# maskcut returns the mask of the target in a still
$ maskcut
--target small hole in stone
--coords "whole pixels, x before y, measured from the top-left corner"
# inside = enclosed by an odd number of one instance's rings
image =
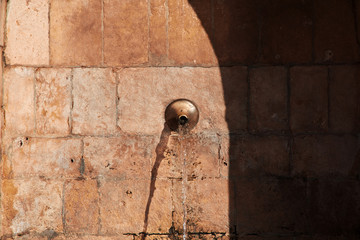
[[[72,164],[74,161],[74,159],[71,159]]]
[[[29,138],[28,137],[25,138],[28,142]]]

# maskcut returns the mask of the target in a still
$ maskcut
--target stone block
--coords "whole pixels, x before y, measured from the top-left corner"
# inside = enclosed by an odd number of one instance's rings
[[[7,0],[1,0],[0,3],[1,4],[0,7],[0,46],[3,47],[4,45],[4,39],[5,35],[4,34],[6,19],[7,4]]]
[[[250,64],[256,61],[258,52],[259,25],[258,20],[258,10],[255,1],[249,0],[216,0],[214,3],[214,27],[215,31],[213,34],[213,43],[216,55],[217,56],[219,65],[224,65],[234,63]],[[209,27],[205,27],[210,34],[213,31]]]
[[[321,0],[314,0],[315,29],[314,42],[315,60],[318,62],[353,62],[359,60],[359,47],[356,39],[355,24],[352,1],[344,1],[330,0],[325,2]]]
[[[134,0],[130,1],[114,0],[104,0],[104,63],[108,66],[129,66],[142,64],[148,62],[149,27],[148,4],[148,0]]]
[[[34,69],[30,68],[20,67],[16,67],[14,68],[8,68],[4,69],[4,101],[5,119],[6,133],[13,135],[29,135],[33,133],[35,125],[35,121],[34,90]]]
[[[174,223],[175,229],[183,234],[184,214],[186,221],[186,230],[189,232],[227,232],[229,228],[229,184],[227,179],[202,179],[188,180],[174,179],[174,186],[173,196],[174,200]]]
[[[211,27],[211,2],[205,0],[188,2],[187,1],[168,0],[168,12],[169,10],[168,24],[169,58],[173,65],[177,66],[182,65],[190,66],[191,65],[206,65],[213,66],[217,64],[215,52],[214,52],[210,37],[207,32]]]
[[[156,176],[160,178],[180,178],[185,177],[189,179],[198,179],[220,177],[219,158],[219,153],[220,141],[217,135],[204,135],[200,134],[196,135],[195,134],[182,137],[178,135],[172,135],[168,138],[165,146],[161,149],[157,146],[156,151],[156,158],[153,158],[152,165],[152,172],[156,172]]]
[[[325,67],[319,67],[295,67],[290,70],[291,77],[290,82],[291,86],[290,105],[290,121],[291,129],[296,132],[321,132],[327,130],[328,126],[328,69]]]
[[[329,86],[330,102],[329,123],[331,131],[347,133],[356,131],[360,131],[360,85],[359,81],[360,77],[359,65],[354,66],[335,66],[330,68],[330,81]]]
[[[239,136],[231,138],[230,143],[231,144],[230,148],[223,150],[229,152],[230,156],[229,165],[230,177],[250,176],[270,175],[285,176],[289,176],[289,150],[288,139],[287,137],[273,136]]]
[[[63,231],[62,218],[62,192],[63,184],[59,181],[53,181],[37,179],[30,180],[2,180],[2,220],[3,234],[22,234],[29,231],[41,232],[50,229],[59,232]]]
[[[274,1],[268,0],[259,4],[261,9],[263,20],[262,32],[263,50],[263,55],[261,61],[267,63],[281,63],[285,64],[290,63],[307,63],[312,61],[312,31],[313,27],[312,10],[312,0],[278,0]]]
[[[75,233],[81,233],[94,234],[98,233],[99,229],[99,196],[98,191],[97,184],[96,180],[92,180],[74,180],[68,181],[65,185],[64,212],[65,210],[65,224],[66,232]]]
[[[111,69],[74,69],[73,82],[73,100],[72,125],[72,134],[89,135],[102,135],[113,134],[116,130],[116,82],[115,75]]]
[[[172,201],[171,194],[172,188],[170,180],[157,180],[153,179],[153,181],[145,180],[141,180],[135,181],[131,180],[119,181],[102,181],[100,188],[100,198],[101,204],[100,208],[101,220],[101,234],[116,234],[133,233],[137,234],[141,232],[156,233],[161,233],[166,232],[170,229],[172,221]]]
[[[287,73],[285,68],[281,67],[265,67],[263,68],[255,68],[250,71],[250,113],[249,126],[251,130],[258,131],[271,131],[284,130],[288,129],[287,120],[287,98],[288,94],[287,89]]]
[[[360,223],[360,186],[358,181],[329,179],[314,179],[308,182],[309,214],[309,234],[329,235],[334,237],[330,238],[319,238],[322,239],[357,239],[350,236],[352,235],[358,237],[358,231]],[[339,238],[335,238],[335,236],[340,236]],[[341,235],[346,235],[342,237]]]
[[[250,232],[272,232],[278,235],[283,235],[296,232],[306,232],[307,228],[307,219],[306,183],[300,179],[277,178],[267,177],[263,178],[256,177],[252,178],[239,178],[235,181],[233,190],[234,197],[232,201],[235,206],[235,212],[231,218],[231,222],[237,226],[237,233]]]
[[[167,0],[150,0],[150,10],[149,21],[150,19],[149,26],[149,50],[150,58],[149,60],[151,65],[163,65],[167,62],[168,47],[167,30],[168,18],[167,20],[168,11]]]
[[[99,66],[102,62],[102,25],[101,21],[102,17],[102,5],[101,0],[92,0],[94,1],[82,0],[67,1],[59,0],[51,0],[50,17],[50,61],[52,65],[67,66]]]
[[[122,136],[115,138],[94,138],[88,137],[84,139],[85,174],[93,178],[99,176],[103,176],[108,178],[129,179],[150,179],[150,162],[153,157],[156,144],[153,137],[131,136]]]
[[[68,135],[70,132],[70,118],[71,100],[71,69],[55,69],[47,68],[37,70],[35,81],[36,103],[36,133],[42,135]]]
[[[6,26],[6,44],[5,55],[7,64],[14,65],[49,65],[49,21],[48,14],[49,4],[48,0],[26,1],[28,0],[17,0],[17,1],[8,2]]]
[[[356,176],[360,174],[359,149],[359,144],[356,137],[349,135],[340,136],[328,135],[323,136],[300,136],[295,138],[293,150],[293,173],[297,175],[312,176],[316,177],[325,176],[332,176],[336,175],[345,176]]]
[[[58,178],[75,177],[80,176],[81,154],[81,148],[82,144],[80,139],[65,139],[58,138],[54,139],[42,138],[37,138],[19,137],[14,139],[12,145],[12,151],[7,155],[12,165],[12,171],[10,176],[17,178],[41,177],[50,178]]]

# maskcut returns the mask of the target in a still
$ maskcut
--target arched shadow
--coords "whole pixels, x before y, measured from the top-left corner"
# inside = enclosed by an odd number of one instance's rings
[[[211,43],[220,68],[226,111],[225,116],[229,133],[229,147],[228,151],[229,161],[228,165],[229,173],[229,232],[234,240],[239,236],[239,224],[237,219],[236,200],[236,193],[241,190],[236,183],[237,178],[240,174],[235,166],[239,160],[238,155],[237,136],[247,131],[247,126],[246,119],[248,114],[247,105],[247,93],[248,89],[247,76],[247,70],[243,65],[254,63],[259,56],[259,44],[257,41],[259,38],[259,16],[258,12],[257,1],[223,0],[188,0],[201,22],[203,27],[207,34]],[[233,68],[239,67],[242,73],[238,74]],[[237,78],[240,74],[242,80]]]

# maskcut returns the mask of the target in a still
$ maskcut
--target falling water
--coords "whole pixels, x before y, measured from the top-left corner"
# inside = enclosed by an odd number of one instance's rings
[[[183,163],[182,176],[182,196],[183,216],[183,240],[187,240],[187,228],[186,223],[187,217],[186,200],[186,196],[187,176],[186,168],[187,150],[187,142],[186,138],[187,130],[185,126],[179,126],[179,158],[182,162]]]

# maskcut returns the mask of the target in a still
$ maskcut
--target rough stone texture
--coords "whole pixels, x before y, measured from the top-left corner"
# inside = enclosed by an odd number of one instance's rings
[[[102,181],[100,188],[100,197],[101,233],[108,234],[133,233],[137,234],[144,231],[155,233],[167,232],[171,226],[172,220],[172,215],[171,180],[153,180],[154,188],[150,188],[150,180],[144,180],[135,181],[131,180],[126,180],[124,181]],[[148,225],[146,229],[144,228],[146,220],[145,216],[148,216]],[[147,214],[145,214],[148,204],[149,208]],[[149,190],[153,191],[151,196]]]
[[[70,132],[70,119],[71,97],[71,69],[53,69],[49,68],[47,69],[37,69],[35,81],[36,103],[36,130],[37,134],[46,135],[68,135]]]
[[[61,232],[63,230],[62,221],[62,183],[58,181],[52,181],[36,179],[32,180],[2,180],[2,220],[3,234],[17,234],[24,233],[28,231],[34,231],[41,232],[50,229]]]
[[[35,118],[34,110],[35,112],[34,101],[34,69],[30,68],[20,67],[16,67],[14,68],[5,68],[4,73],[4,102],[5,118],[6,132],[10,135],[16,135],[21,134],[28,135],[34,132]]]
[[[149,27],[148,23],[149,19],[148,12],[148,0],[134,0],[130,1],[114,0],[104,0],[104,62],[106,65],[115,66],[124,65],[128,66],[141,64],[148,62],[148,47]]]
[[[61,235],[54,238],[52,239],[57,240],[133,240],[134,237],[130,235],[126,235],[108,236],[103,236],[85,235],[76,235],[68,234],[66,235]]]
[[[325,2],[321,0],[315,0],[314,3],[315,27],[314,46],[316,62],[332,61],[337,62],[350,62],[359,60],[359,46],[356,41],[355,22],[354,18],[352,1],[342,1],[330,0]]]
[[[49,29],[48,14],[48,0],[26,1],[28,0],[18,0],[9,2],[7,14],[6,37],[7,37],[5,53],[7,63],[13,65],[17,64],[32,65],[49,65],[49,38],[48,33]]]
[[[357,29],[357,41],[359,45],[360,35],[360,2],[359,0],[355,0],[355,6],[356,10],[355,11],[356,15],[357,19],[356,17]]]
[[[315,179],[309,182],[309,187],[308,191],[309,199],[309,208],[311,221],[309,221],[309,232],[334,236],[342,234],[347,234],[351,236],[339,239],[356,239],[350,237],[354,235],[358,237],[358,230],[360,226],[360,186],[358,181],[329,179],[321,180]]]
[[[219,160],[219,156],[220,141],[217,135],[204,134],[194,135],[190,135],[182,137],[174,134],[169,136],[163,149],[159,148],[160,143],[156,149],[156,158],[152,158],[152,171],[156,171],[158,178],[180,178],[185,175],[190,179],[212,178],[220,176]],[[185,164],[183,163],[185,158]]]
[[[330,103],[329,121],[330,129],[337,132],[352,132],[360,130],[360,85],[359,81],[360,77],[360,70],[358,65],[353,66],[335,66],[330,68],[330,83],[329,85]]]
[[[237,230],[239,233],[244,232],[269,232],[276,233],[301,232],[305,232],[306,222],[306,185],[302,180],[294,179],[288,179],[260,178],[256,177],[254,178],[239,178],[235,183],[234,194],[235,208],[236,214],[234,218],[237,225]]]
[[[226,109],[225,118],[229,132],[236,133],[242,132],[246,130],[248,121],[247,116],[248,109],[247,105],[248,99],[248,88],[249,88],[247,79],[248,77],[248,70],[244,67],[235,66],[233,67],[224,67],[220,68],[221,72],[222,86],[218,86],[219,90],[224,89],[220,94],[224,94],[224,97]],[[214,97],[215,96],[220,93],[215,93]]]
[[[149,60],[152,65],[159,65],[163,63],[163,62],[167,60],[168,48],[167,30],[168,24],[167,17],[168,13],[167,0],[150,0],[150,14],[149,18],[150,22],[149,21],[150,26],[149,31],[149,50],[150,58]]]
[[[286,80],[287,73],[285,68],[281,67],[267,67],[263,68],[255,68],[250,71],[250,116],[249,123],[250,129],[257,131],[276,130],[283,130],[288,129],[287,120],[287,78]]]
[[[227,125],[225,121],[225,106],[220,73],[218,68],[127,68],[118,71],[119,82],[118,95],[120,99],[118,105],[118,126],[125,132],[129,133],[158,134],[162,131],[164,122],[163,113],[166,106],[176,99],[181,98],[186,98],[195,102],[200,110],[200,119],[198,125],[194,131],[216,130],[227,131]],[[246,70],[242,67],[225,69],[231,78],[229,80],[234,81],[235,86],[239,86],[239,95],[234,99],[246,99]],[[246,125],[246,101],[239,102],[234,100],[234,106],[229,105],[229,107],[239,107],[237,114],[241,115],[237,120],[237,126]]]
[[[65,214],[65,224],[66,232],[84,233],[93,234],[98,233],[99,215],[99,198],[96,180],[73,180],[66,183],[65,188],[65,200],[64,208]]]
[[[7,0],[1,0],[0,3],[0,46],[4,46],[4,33],[5,28],[6,16]]]
[[[271,63],[302,63],[311,61],[312,55],[312,30],[313,26],[312,17],[312,0],[278,0],[274,1],[267,0],[260,3],[262,9],[263,23],[262,27],[263,49],[263,53],[262,62]]]
[[[5,56],[3,78],[1,126],[1,239],[74,239],[106,240],[183,239],[184,217],[189,240],[241,239],[252,240],[359,239],[360,219],[360,150],[358,137],[360,128],[359,67],[359,28],[360,0],[327,1],[313,0],[67,0],[0,0],[0,29],[7,15],[5,34]],[[200,122],[186,137],[171,131],[164,122],[164,111],[167,105],[177,98],[187,98],[199,105]],[[7,1],[8,13],[3,15]]]
[[[238,136],[231,139],[232,148],[230,157],[230,161],[225,159],[226,163],[230,162],[230,165],[232,177],[238,177],[246,175],[251,176],[272,175],[285,176],[289,175],[289,152],[288,139],[287,137],[269,136]],[[227,141],[223,146],[225,152],[229,152],[228,147],[226,150]],[[226,173],[224,173],[225,177]]]
[[[294,141],[294,149],[293,170],[294,174],[300,174],[306,176],[324,176],[329,175],[358,176],[360,173],[360,157],[359,159],[360,148],[357,137],[346,135],[344,136],[312,136],[296,137]]]
[[[50,17],[50,60],[52,65],[71,66],[89,66],[100,65],[102,62],[102,37],[101,8],[102,10],[101,0],[90,1],[86,0],[65,1],[61,0],[51,0]]]
[[[129,136],[123,136],[115,138],[84,138],[84,145],[85,174],[91,177],[103,176],[124,179],[150,179],[150,163],[156,144],[153,137]]]
[[[12,145],[12,149],[8,156],[12,166],[11,176],[15,178],[42,177],[48,178],[71,177],[75,177],[80,175],[79,171],[81,159],[81,146],[82,144],[80,139],[58,139],[36,138],[21,137],[14,139]]]
[[[73,78],[73,94],[72,133],[85,135],[86,134],[95,134],[102,135],[115,133],[116,127],[116,84],[115,75],[111,69],[80,69],[74,69]]]
[[[169,17],[168,24],[169,57],[175,66],[184,65],[212,65],[216,64],[216,57],[209,37],[205,29],[211,28],[211,1],[192,1],[191,4],[186,1],[168,0]]]
[[[291,110],[290,117],[290,121],[291,129],[296,132],[317,131],[323,131],[327,129],[328,125],[328,97],[327,93],[328,85],[328,69],[325,67],[295,67],[290,69],[290,81],[291,86],[290,105]]]
[[[229,227],[229,194],[228,179],[208,179],[200,180],[187,180],[185,183],[181,180],[174,180],[174,221],[175,229],[183,233],[183,223],[184,207],[183,203],[185,203],[186,217],[186,229],[190,232],[227,232]]]
[[[242,63],[254,63],[258,54],[258,44],[259,32],[258,30],[259,26],[257,18],[258,12],[256,2],[252,0],[214,0],[214,23],[215,33],[213,37],[213,42],[218,61],[220,65],[224,65],[235,62]]]

